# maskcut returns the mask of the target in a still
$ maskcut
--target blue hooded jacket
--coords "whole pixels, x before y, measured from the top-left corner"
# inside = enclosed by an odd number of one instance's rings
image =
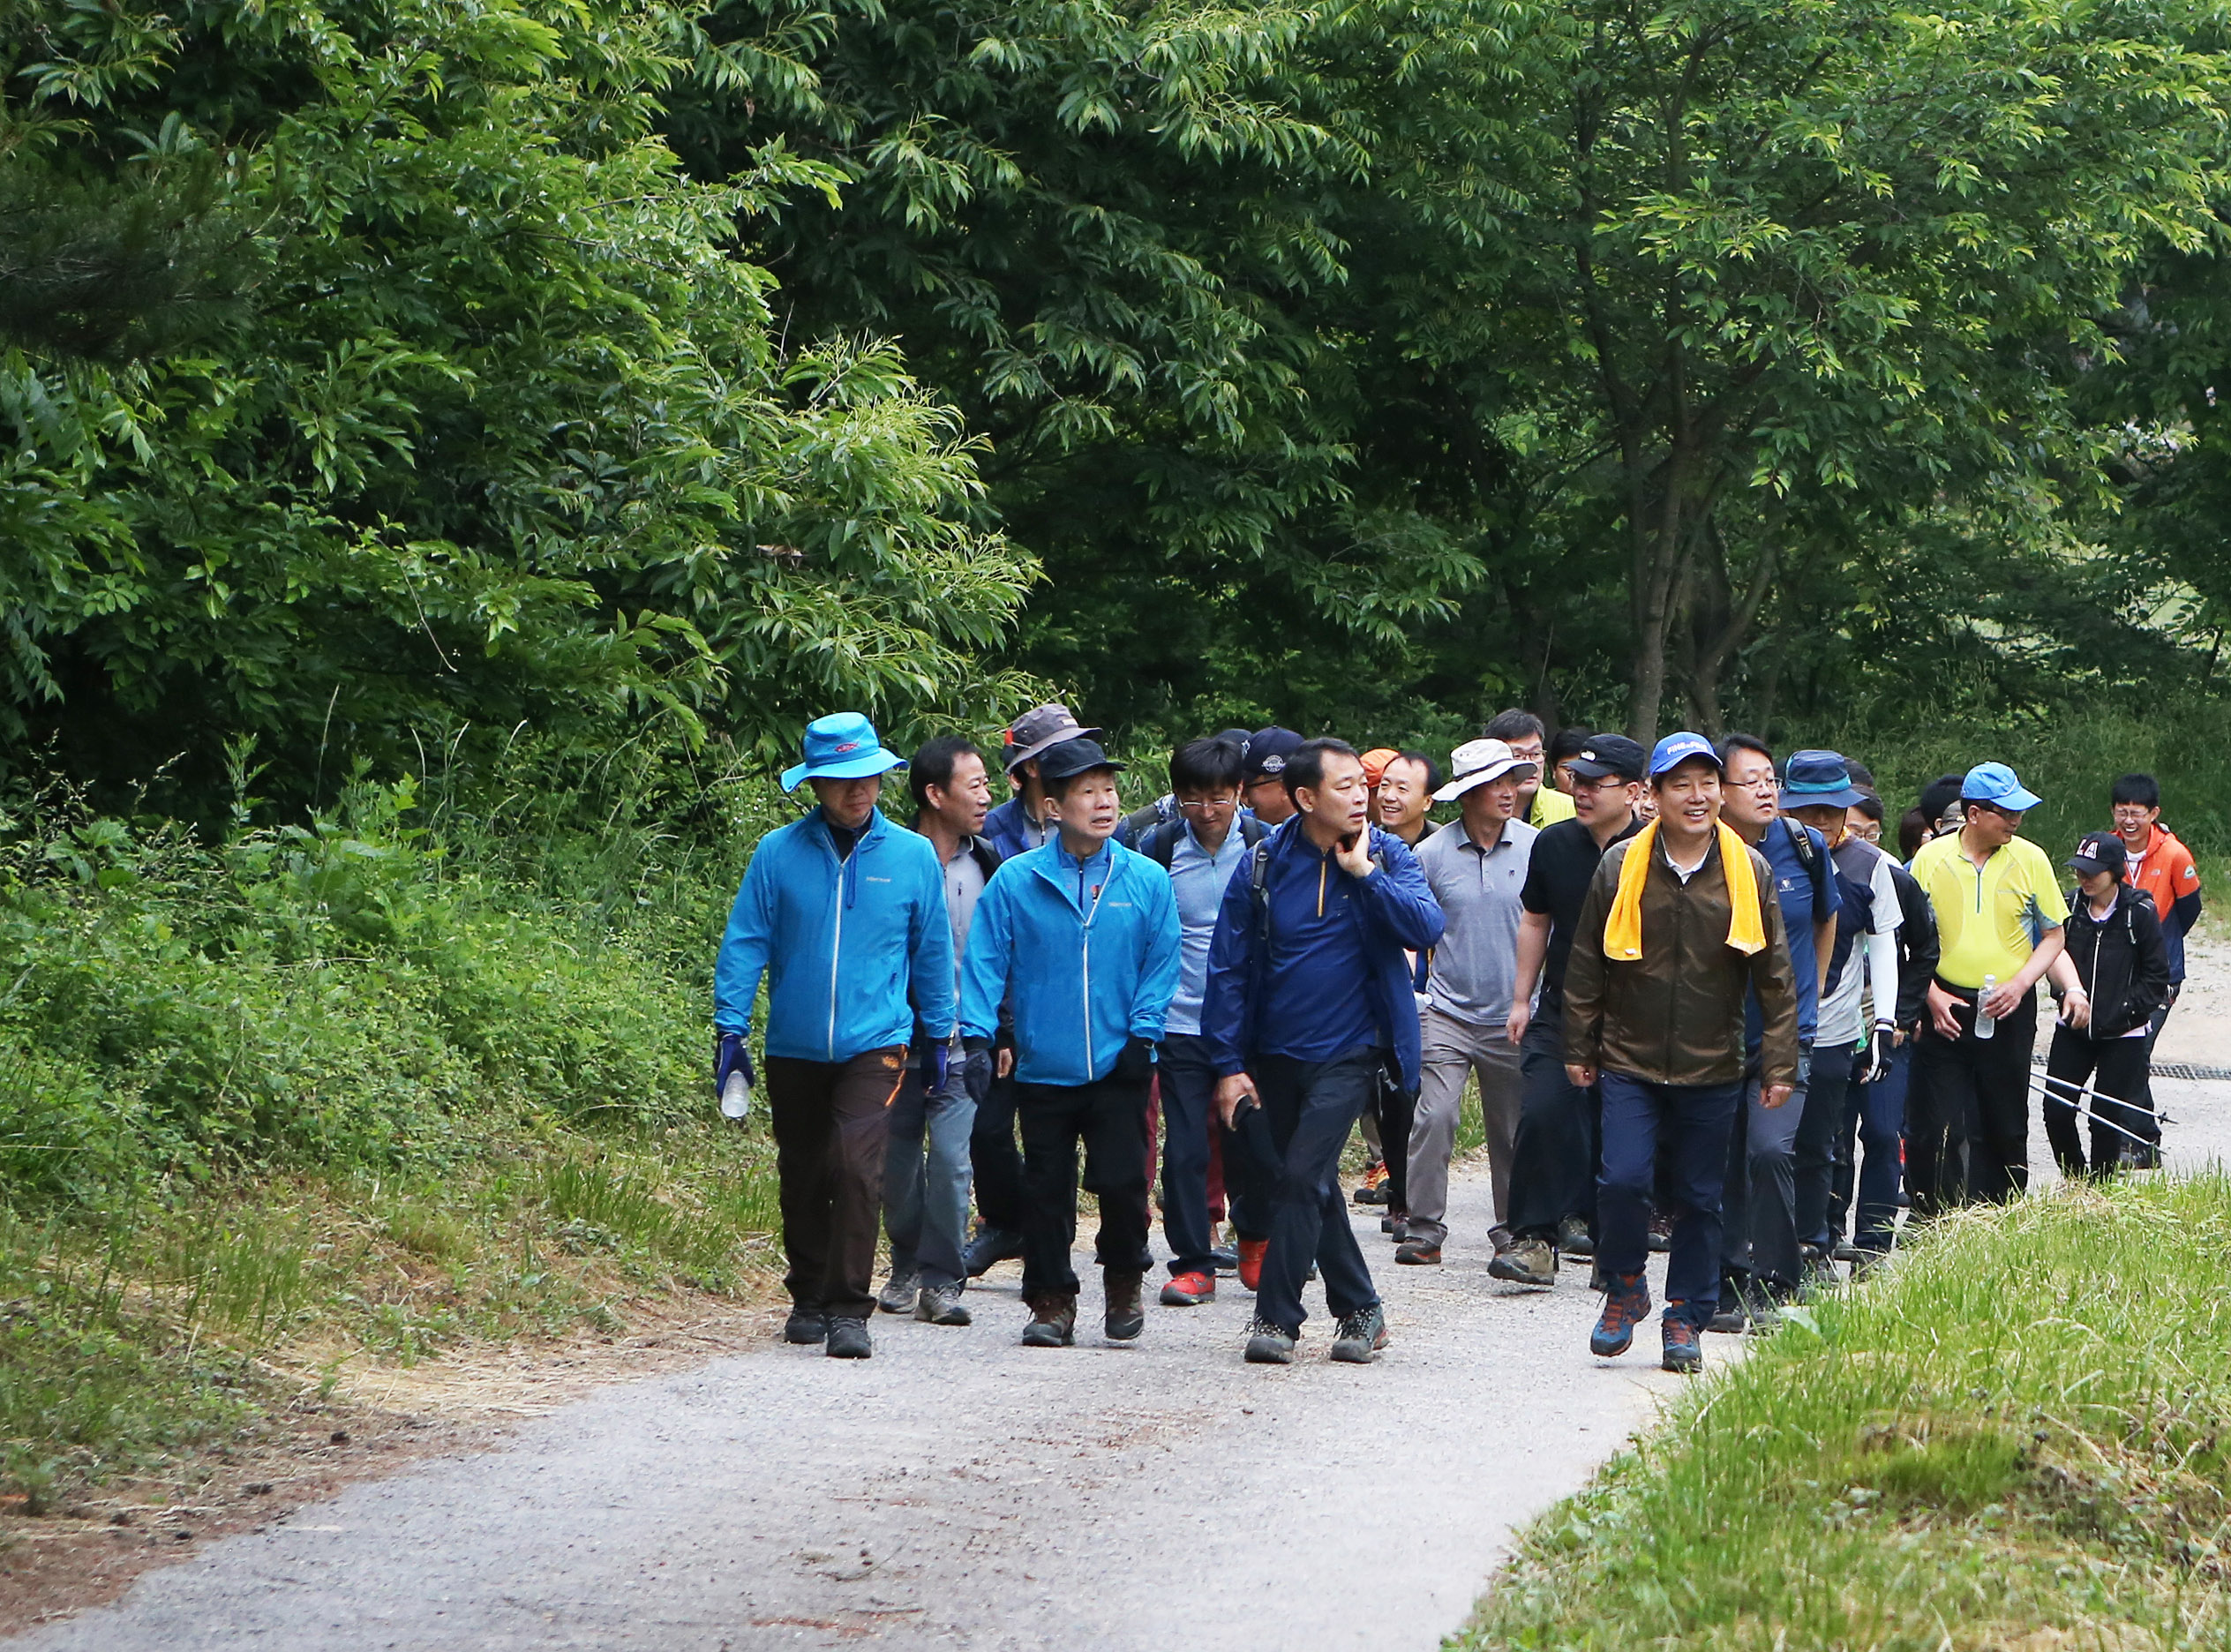
[[[873,811],[850,856],[842,862],[820,810],[766,835],[755,848],[733,905],[715,969],[715,1022],[723,1031],[745,1032],[762,972],[770,979],[766,1046],[768,1055],[838,1063],[870,1050],[909,1044],[917,1021],[933,1038],[950,1038],[955,1019],[953,953],[942,866],[928,839],[894,825],[878,810]]]
[[[1004,999],[1011,1007],[1018,1078],[1024,1083],[1077,1086],[1106,1078],[1131,1036],[1159,1043],[1179,975],[1182,927],[1168,876],[1156,863],[1113,842],[1083,866],[1055,839],[1003,862],[984,891],[973,916],[963,965],[961,1017],[963,1036],[991,1038]]]
[[[1015,859],[1053,840],[1055,830],[1050,823],[1041,826],[1030,820],[1019,793],[989,811],[980,835],[996,850],[1003,860]]]
[[[1421,1032],[1406,951],[1423,951],[1440,941],[1445,918],[1413,853],[1399,838],[1371,826],[1371,850],[1380,869],[1361,882],[1352,905],[1370,974],[1361,985],[1384,1045],[1394,1051],[1406,1089],[1417,1090],[1421,1066]],[[1227,887],[1210,950],[1201,1026],[1211,1062],[1220,1077],[1245,1070],[1262,1043],[1258,1014],[1267,995],[1268,938],[1258,912],[1251,860],[1234,873]],[[1283,881],[1300,865],[1302,815],[1283,822],[1255,852],[1267,855],[1265,913],[1276,905]]]

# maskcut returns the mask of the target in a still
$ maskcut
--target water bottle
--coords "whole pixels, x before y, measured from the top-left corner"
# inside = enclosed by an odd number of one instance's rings
[[[741,1123],[747,1117],[750,1106],[750,1091],[741,1070],[729,1073],[720,1096],[720,1109],[724,1117],[731,1122]]]
[[[1984,1010],[1984,1002],[1995,989],[1996,982],[1994,975],[1987,974],[1977,1002],[1974,1024],[1974,1037],[1979,1040],[1991,1039],[1994,1034],[1995,1018]]]

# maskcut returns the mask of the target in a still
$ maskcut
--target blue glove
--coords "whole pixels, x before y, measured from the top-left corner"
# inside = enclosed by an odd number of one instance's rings
[[[950,1049],[948,1041],[932,1039],[925,1046],[922,1061],[922,1080],[925,1095],[942,1096],[947,1093],[950,1073]]]
[[[748,1113],[755,1077],[745,1034],[724,1031],[719,1034],[713,1078],[715,1093],[725,1117],[740,1122]]]

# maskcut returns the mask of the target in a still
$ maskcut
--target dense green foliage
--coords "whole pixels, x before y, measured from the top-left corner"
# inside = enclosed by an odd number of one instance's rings
[[[1462,1646],[1504,1648],[1870,1647],[1893,1652],[2039,1645],[2220,1648],[2227,1605],[2219,1540],[2231,1510],[2231,1303],[2194,1280],[2219,1275],[2231,1236],[2231,1183],[2218,1175],[2064,1191],[1938,1225],[1875,1285],[1825,1298],[1677,1410],[1667,1426],[1536,1524]]]

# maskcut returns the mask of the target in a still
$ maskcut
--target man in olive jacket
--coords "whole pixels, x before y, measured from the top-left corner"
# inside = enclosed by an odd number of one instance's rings
[[[1566,1063],[1576,1088],[1600,1082],[1603,1112],[1596,1256],[1607,1300],[1590,1346],[1599,1356],[1623,1354],[1651,1305],[1643,1277],[1655,1168],[1663,1138],[1674,1217],[1663,1323],[1664,1369],[1690,1372],[1701,1368],[1700,1331],[1717,1307],[1725,1146],[1745,1086],[1746,991],[1754,989],[1763,1015],[1762,1104],[1769,1108],[1787,1104],[1798,1078],[1797,992],[1772,875],[1764,859],[1719,822],[1721,762],[1710,742],[1685,732],[1659,741],[1649,767],[1658,819],[1641,835],[1610,848],[1597,869],[1578,920],[1566,980]]]

